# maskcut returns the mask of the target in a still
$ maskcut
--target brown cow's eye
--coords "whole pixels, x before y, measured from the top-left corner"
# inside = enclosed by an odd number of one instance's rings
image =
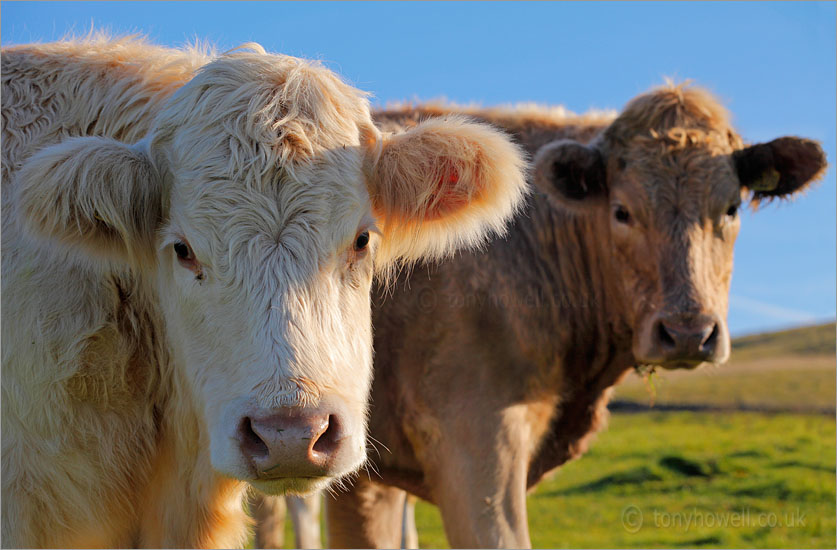
[[[190,256],[192,255],[191,251],[188,245],[185,243],[178,241],[173,246],[175,252],[179,259],[184,260],[191,260]]]
[[[731,205],[726,212],[726,215],[730,217],[735,217],[737,214],[738,209],[738,205]]]
[[[614,210],[614,217],[618,223],[627,224],[631,222],[631,216],[627,209],[619,204]]]
[[[354,247],[356,251],[360,251],[364,250],[367,246],[369,242],[369,231],[364,231],[358,235],[355,242]]]

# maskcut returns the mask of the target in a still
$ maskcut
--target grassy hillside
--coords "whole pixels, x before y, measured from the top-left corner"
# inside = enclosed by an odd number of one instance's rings
[[[528,499],[529,524],[533,548],[588,548],[723,547],[798,548],[835,547],[835,419],[817,415],[742,413],[651,413],[613,415],[608,429],[584,457],[561,468],[550,480],[544,481]],[[421,548],[446,548],[446,541],[437,508],[420,501],[416,510]]]
[[[732,354],[732,359],[736,361],[744,361],[781,356],[798,355],[803,357],[825,355],[834,357],[835,353],[837,325],[833,322],[819,325],[810,326],[775,332],[751,335],[738,338],[733,341]]]

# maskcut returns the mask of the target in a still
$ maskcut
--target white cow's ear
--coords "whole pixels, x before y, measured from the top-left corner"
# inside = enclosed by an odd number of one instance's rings
[[[384,138],[369,178],[370,193],[374,211],[384,238],[376,254],[376,263],[383,267],[399,259],[409,262],[426,257],[441,257],[461,247],[478,245],[491,233],[503,234],[507,221],[518,207],[527,191],[524,156],[505,134],[485,124],[474,123],[460,117],[449,117],[444,119],[431,119],[403,133]]]
[[[88,253],[138,264],[153,260],[155,231],[161,219],[162,206],[160,181],[143,144],[132,146],[110,139],[97,137],[79,137],[45,148],[29,158],[18,174],[15,183],[16,202],[22,222],[33,233],[54,239],[67,245],[80,247]]]

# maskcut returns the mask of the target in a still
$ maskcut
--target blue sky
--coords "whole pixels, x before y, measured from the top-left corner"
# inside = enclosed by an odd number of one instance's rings
[[[2,2],[0,30],[3,45],[55,40],[71,32],[84,33],[93,26],[118,34],[138,32],[163,45],[177,46],[201,38],[224,50],[248,41],[260,42],[267,50],[320,60],[356,86],[374,93],[373,102],[439,98],[490,105],[526,101],[563,105],[577,113],[592,109],[620,109],[631,97],[663,82],[663,78],[690,79],[714,92],[732,112],[735,126],[748,142],[766,141],[787,134],[819,139],[834,164],[837,110],[836,2],[650,2],[483,3],[179,2]],[[733,335],[835,318],[836,172],[830,167],[824,181],[794,202],[772,204],[755,213],[745,212],[736,252],[729,319]]]

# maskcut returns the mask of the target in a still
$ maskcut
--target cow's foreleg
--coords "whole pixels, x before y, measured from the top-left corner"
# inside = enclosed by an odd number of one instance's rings
[[[340,492],[335,496],[326,496],[326,514],[328,530],[328,545],[332,548],[400,548],[402,536],[402,522],[405,493],[399,489],[372,482],[367,478],[360,477],[349,492]]]
[[[526,503],[526,477],[529,447],[525,419],[518,417],[526,411],[513,407],[492,418],[486,418],[476,426],[461,426],[457,432],[443,435],[434,453],[437,458],[427,473],[433,487],[434,499],[441,511],[450,547],[479,548],[527,548],[531,546],[527,524]]]
[[[287,509],[293,522],[295,537],[295,548],[306,549],[322,549],[320,527],[321,493],[317,493],[305,497],[291,496],[286,497]]]
[[[402,521],[401,548],[407,550],[419,549],[417,528],[415,520],[415,511],[416,497],[405,493]]]
[[[286,511],[285,497],[265,495],[253,490],[249,502],[251,515],[255,521],[255,538],[254,547],[259,549],[278,548],[284,548],[284,530]]]

